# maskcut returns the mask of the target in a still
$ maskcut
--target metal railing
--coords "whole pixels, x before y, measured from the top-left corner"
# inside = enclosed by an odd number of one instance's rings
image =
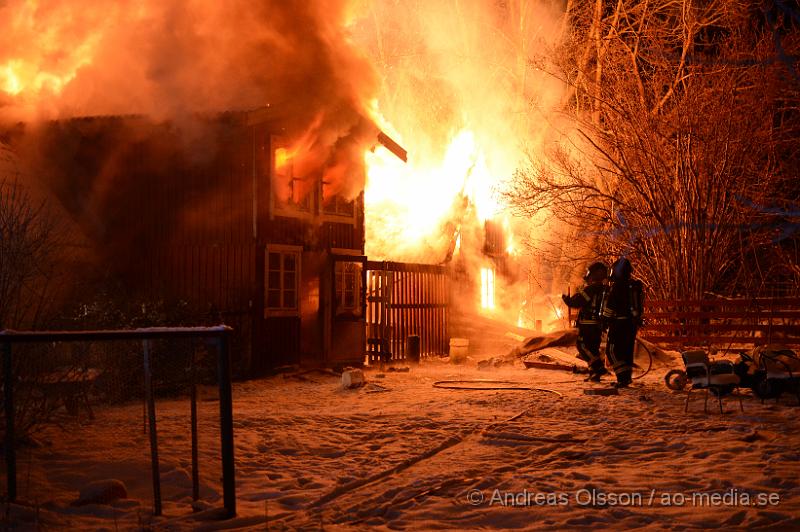
[[[25,343],[100,341],[141,340],[143,349],[145,396],[149,428],[154,505],[154,515],[162,515],[157,433],[151,361],[151,341],[155,339],[198,338],[214,338],[217,343],[217,378],[219,389],[221,456],[222,464],[223,502],[228,518],[236,515],[234,448],[231,373],[229,346],[229,336],[233,329],[224,325],[211,327],[161,327],[126,330],[62,331],[24,331],[6,330],[0,331],[0,342],[3,352],[3,399],[5,423],[5,457],[7,476],[7,501],[14,502],[17,496],[17,475],[14,392],[13,345]],[[194,500],[199,497],[199,477],[197,423],[197,397],[193,382],[191,395],[192,459],[192,487]]]

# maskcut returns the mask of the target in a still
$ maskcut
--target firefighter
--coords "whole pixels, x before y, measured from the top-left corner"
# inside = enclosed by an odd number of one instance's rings
[[[642,281],[631,278],[633,267],[627,258],[621,257],[611,266],[610,281],[610,288],[604,303],[602,313],[602,320],[608,328],[608,336],[606,350],[607,357],[616,375],[617,381],[614,387],[621,388],[627,387],[631,382],[633,365],[635,338],[642,321],[643,297]]]
[[[568,307],[580,309],[577,320],[578,333],[577,340],[578,358],[585,361],[589,367],[589,380],[598,382],[603,375],[607,373],[603,359],[600,353],[600,348],[602,332],[600,317],[602,304],[606,291],[605,281],[608,276],[608,268],[603,262],[596,262],[590,265],[584,277],[586,285],[573,296],[561,295]]]

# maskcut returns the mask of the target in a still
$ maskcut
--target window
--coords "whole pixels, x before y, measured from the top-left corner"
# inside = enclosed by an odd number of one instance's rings
[[[312,213],[312,187],[306,179],[294,175],[293,153],[285,147],[277,147],[273,154],[273,163],[272,182],[274,203],[276,210],[291,213]]]
[[[322,214],[327,215],[354,218],[356,210],[355,205],[355,200],[347,201],[339,195],[332,195],[325,190],[330,185],[323,181],[322,184]]]
[[[497,222],[490,220],[486,220],[484,226],[484,253],[488,255],[497,256],[501,255],[506,251],[505,238],[503,227]]]
[[[362,262],[355,262],[337,261],[335,264],[335,314],[338,316],[348,316],[357,317],[361,316],[361,279],[363,268]]]
[[[298,307],[298,284],[300,256],[299,252],[295,251],[269,250],[267,256],[266,308],[271,311],[296,311]]]

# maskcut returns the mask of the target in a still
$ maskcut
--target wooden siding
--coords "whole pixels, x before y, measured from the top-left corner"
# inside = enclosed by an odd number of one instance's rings
[[[266,337],[265,351],[266,357],[255,357],[250,371],[256,375],[262,374],[271,367],[298,363],[300,359],[300,341],[301,323],[299,317],[291,316],[287,317],[271,317],[264,320],[264,333]]]
[[[268,321],[264,317],[264,254],[267,244],[298,245],[305,251],[329,251],[333,247],[364,252],[363,194],[357,199],[355,215],[338,222],[336,216],[315,211],[310,217],[281,216],[270,212],[271,135],[283,127],[270,113],[229,113],[202,119],[188,126],[154,121],[141,116],[97,117],[51,122],[37,139],[47,175],[52,175],[56,194],[87,234],[99,252],[104,268],[126,282],[133,299],[140,297],[186,301],[199,320],[211,322],[220,318],[235,325],[245,351],[243,364],[257,369],[297,360],[299,324]],[[184,136],[182,126],[197,128],[197,136]]]

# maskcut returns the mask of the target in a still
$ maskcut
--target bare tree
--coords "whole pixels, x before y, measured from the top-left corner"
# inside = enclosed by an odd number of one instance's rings
[[[548,161],[532,160],[530,167],[519,171],[505,198],[525,214],[545,209],[577,229],[599,254],[633,256],[641,276],[657,298],[700,298],[711,292],[755,289],[750,269],[763,248],[771,246],[775,233],[768,211],[778,205],[788,205],[798,197],[792,167],[797,163],[799,87],[792,54],[797,48],[795,22],[782,13],[754,10],[751,2],[678,0],[659,2],[644,0],[600,0],[568,4],[569,34],[551,61],[536,63],[561,79],[569,89],[562,110],[574,128],[564,131],[564,142],[550,149]]]
[[[53,271],[55,251],[57,245],[56,228],[54,221],[47,211],[44,203],[35,203],[22,184],[15,180],[0,182],[0,329],[26,326],[31,327],[37,324],[48,301],[48,292]]]

